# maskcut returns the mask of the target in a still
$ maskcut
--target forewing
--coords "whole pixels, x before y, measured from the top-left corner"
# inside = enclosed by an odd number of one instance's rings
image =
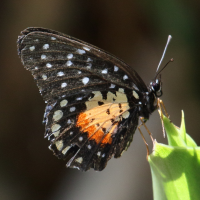
[[[46,126],[45,136],[51,141],[50,147],[59,158],[66,158],[70,159],[67,165],[71,167],[76,167],[82,170],[87,170],[91,167],[97,170],[101,170],[105,167],[108,160],[115,154],[115,157],[119,157],[131,139],[137,125],[136,121],[138,120],[136,105],[137,101],[132,94],[133,90],[137,91],[138,96],[142,92],[147,91],[147,88],[139,76],[130,67],[120,60],[96,47],[76,39],[51,30],[40,28],[29,28],[24,30],[18,40],[18,51],[25,68],[31,72],[38,85],[40,92],[47,103],[44,118],[44,122]],[[134,118],[132,123],[130,118]]]
[[[122,61],[98,48],[79,40],[57,32],[41,28],[29,28],[24,30],[18,40],[18,51],[24,65],[32,74],[36,80],[39,88],[45,101],[56,99],[64,94],[74,93],[84,87],[92,91],[97,88],[105,88],[114,87],[114,84],[119,86],[137,90],[143,92],[147,92],[147,87],[137,73]],[[68,87],[65,87],[66,83]],[[108,83],[112,83],[112,85]]]

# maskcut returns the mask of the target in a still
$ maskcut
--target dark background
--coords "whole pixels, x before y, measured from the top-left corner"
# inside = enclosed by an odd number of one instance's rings
[[[146,157],[146,148],[138,131],[136,131],[133,141],[128,151],[123,154],[122,158],[109,161],[105,171],[95,173],[92,169],[88,172],[81,172],[77,170],[65,168],[65,161],[59,160],[48,149],[49,142],[43,138],[44,128],[42,121],[45,104],[41,97],[30,73],[24,69],[17,54],[16,40],[21,31],[28,27],[34,26],[48,28],[60,31],[88,42],[108,51],[124,60],[136,70],[147,84],[154,77],[157,66],[162,54],[168,35],[172,34],[173,38],[167,52],[163,65],[173,56],[174,60],[162,73],[163,87],[164,94],[162,98],[165,104],[173,122],[179,126],[181,118],[181,110],[183,109],[185,113],[187,131],[200,145],[199,102],[200,98],[199,91],[200,80],[199,76],[200,70],[199,52],[200,40],[200,1],[172,0],[155,1],[135,0],[113,1],[103,0],[99,1],[79,0],[22,0],[16,1],[9,0],[0,2],[0,107],[0,125],[1,129],[0,138],[0,199],[5,200],[42,199],[55,200],[77,200],[81,199],[94,200],[113,199],[117,200],[126,199],[135,199],[139,200],[152,199],[152,190],[150,170]],[[166,139],[163,139],[161,125],[157,110],[146,124],[158,142],[166,143]],[[146,131],[142,129],[151,149],[151,142]]]

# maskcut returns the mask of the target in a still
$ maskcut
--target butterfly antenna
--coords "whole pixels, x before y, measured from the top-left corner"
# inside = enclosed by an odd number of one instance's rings
[[[174,59],[172,58],[164,65],[163,69],[162,67],[160,71],[156,73],[154,80],[155,80],[160,73],[164,70],[169,63],[174,61]]]
[[[171,41],[172,37],[170,34],[168,37],[168,39],[164,50],[160,61],[157,68],[156,73],[156,75],[162,62],[166,52],[169,42]]]

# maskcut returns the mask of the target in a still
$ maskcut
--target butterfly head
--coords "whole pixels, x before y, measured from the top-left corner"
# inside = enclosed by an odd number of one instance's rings
[[[154,79],[152,80],[154,81],[151,81],[149,86],[149,90],[154,93],[155,96],[158,97],[162,96],[162,89],[161,74],[159,74],[163,71],[170,62],[173,62],[173,58],[171,59],[165,64],[163,68],[161,68],[161,70],[157,72]]]
[[[150,91],[151,91],[156,95],[154,96],[158,97],[162,96],[162,89],[161,74],[158,79],[157,77],[154,81],[150,82],[150,86],[149,87]]]

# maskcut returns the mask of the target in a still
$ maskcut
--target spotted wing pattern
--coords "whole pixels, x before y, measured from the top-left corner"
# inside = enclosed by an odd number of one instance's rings
[[[25,68],[31,72],[38,85],[41,94],[47,104],[44,116],[44,122],[46,126],[45,135],[50,141],[50,148],[58,158],[68,159],[67,166],[85,171],[91,168],[100,171],[104,169],[109,159],[114,155],[115,158],[120,157],[123,151],[129,146],[138,123],[138,109],[137,105],[141,97],[141,92],[147,92],[147,87],[137,73],[122,61],[102,50],[94,46],[61,33],[42,28],[29,28],[24,30],[18,40],[18,52]]]

